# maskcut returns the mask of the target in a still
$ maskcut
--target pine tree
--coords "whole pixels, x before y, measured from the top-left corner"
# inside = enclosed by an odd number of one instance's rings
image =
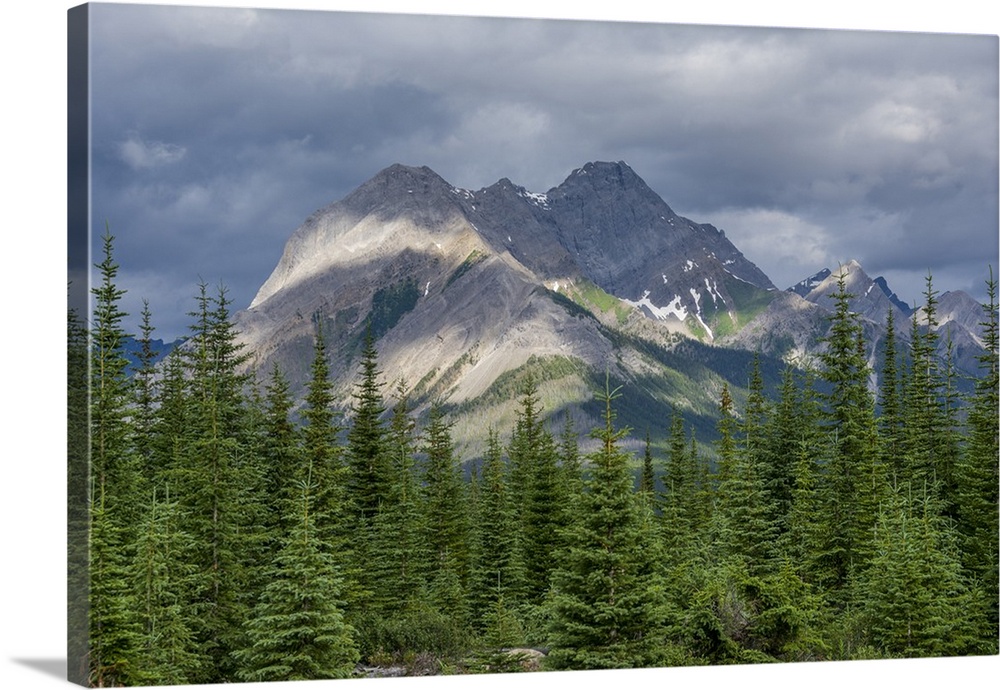
[[[619,393],[607,384],[598,398],[604,403],[604,425],[592,433],[602,447],[589,457],[592,467],[572,531],[572,542],[555,574],[555,589],[549,634],[551,647],[547,662],[550,667],[560,669],[626,668],[653,665],[659,660],[666,613],[664,591],[652,521],[644,516],[642,506],[635,493],[628,455],[619,449],[619,443],[629,431],[615,429],[613,403]]]

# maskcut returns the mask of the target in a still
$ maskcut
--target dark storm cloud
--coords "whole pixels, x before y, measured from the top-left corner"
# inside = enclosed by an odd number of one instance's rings
[[[145,290],[168,336],[180,333],[197,279],[226,282],[237,307],[245,306],[273,267],[289,234],[312,211],[337,199],[392,162],[429,166],[455,185],[477,189],[505,176],[543,192],[588,160],[625,160],[678,212],[718,226],[781,287],[826,266],[857,257],[871,273],[894,276],[899,294],[914,294],[930,267],[946,289],[971,287],[997,255],[997,45],[995,37],[763,29],[611,23],[107,5],[94,12],[94,225],[108,218],[119,233],[120,259],[134,305]]]

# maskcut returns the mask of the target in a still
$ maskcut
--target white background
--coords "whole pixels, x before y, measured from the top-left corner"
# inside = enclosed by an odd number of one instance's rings
[[[36,0],[5,3],[0,23],[3,77],[0,200],[3,211],[0,232],[1,299],[8,304],[0,313],[0,357],[5,375],[0,381],[1,465],[6,471],[0,482],[0,628],[0,687],[13,689],[63,687],[65,662],[65,381],[66,11],[76,3]],[[410,4],[386,1],[305,0],[256,2],[165,2],[159,3],[366,11],[416,11],[427,14],[464,14],[771,26],[784,26],[997,34],[997,10],[982,0],[951,0],[934,4],[879,0],[811,3],[758,0],[751,2],[700,0],[681,7],[655,5],[646,0],[617,0],[613,2],[534,0],[427,1]],[[513,677],[464,677],[364,681],[364,688],[501,688],[513,679],[523,688],[623,685],[633,688],[790,687],[831,688],[904,687],[915,688],[964,687],[1000,679],[1000,657],[978,659],[657,670],[534,675]],[[309,683],[308,688],[361,687],[352,681]],[[301,684],[244,685],[272,690],[302,688]]]

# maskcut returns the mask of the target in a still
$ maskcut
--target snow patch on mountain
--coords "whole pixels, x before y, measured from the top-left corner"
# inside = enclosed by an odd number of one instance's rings
[[[701,301],[701,295],[696,288],[690,288],[689,291],[695,304],[696,309],[695,313],[695,317],[708,334],[710,339],[714,340],[714,335],[713,333],[702,317],[700,301]]]
[[[549,209],[548,198],[547,194],[543,193],[536,193],[528,191],[522,188],[518,188],[517,192],[519,196],[527,200],[540,208],[547,210]]]
[[[688,313],[686,309],[683,305],[681,296],[675,295],[672,301],[663,307],[659,307],[651,302],[649,298],[650,293],[647,289],[639,300],[635,301],[624,299],[622,301],[631,306],[638,308],[644,308],[650,312],[654,317],[660,320],[666,320],[671,317],[676,318],[683,322],[687,317]]]
[[[712,298],[714,304],[718,305],[720,300],[725,305],[725,300],[718,291],[717,282],[713,279],[710,285],[708,277],[707,276],[704,281],[709,294]]]

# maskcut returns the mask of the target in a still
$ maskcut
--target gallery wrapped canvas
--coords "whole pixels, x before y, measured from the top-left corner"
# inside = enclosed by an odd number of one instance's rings
[[[997,36],[297,10],[90,3],[68,13],[68,678],[90,687],[712,667],[996,656],[998,627]]]

